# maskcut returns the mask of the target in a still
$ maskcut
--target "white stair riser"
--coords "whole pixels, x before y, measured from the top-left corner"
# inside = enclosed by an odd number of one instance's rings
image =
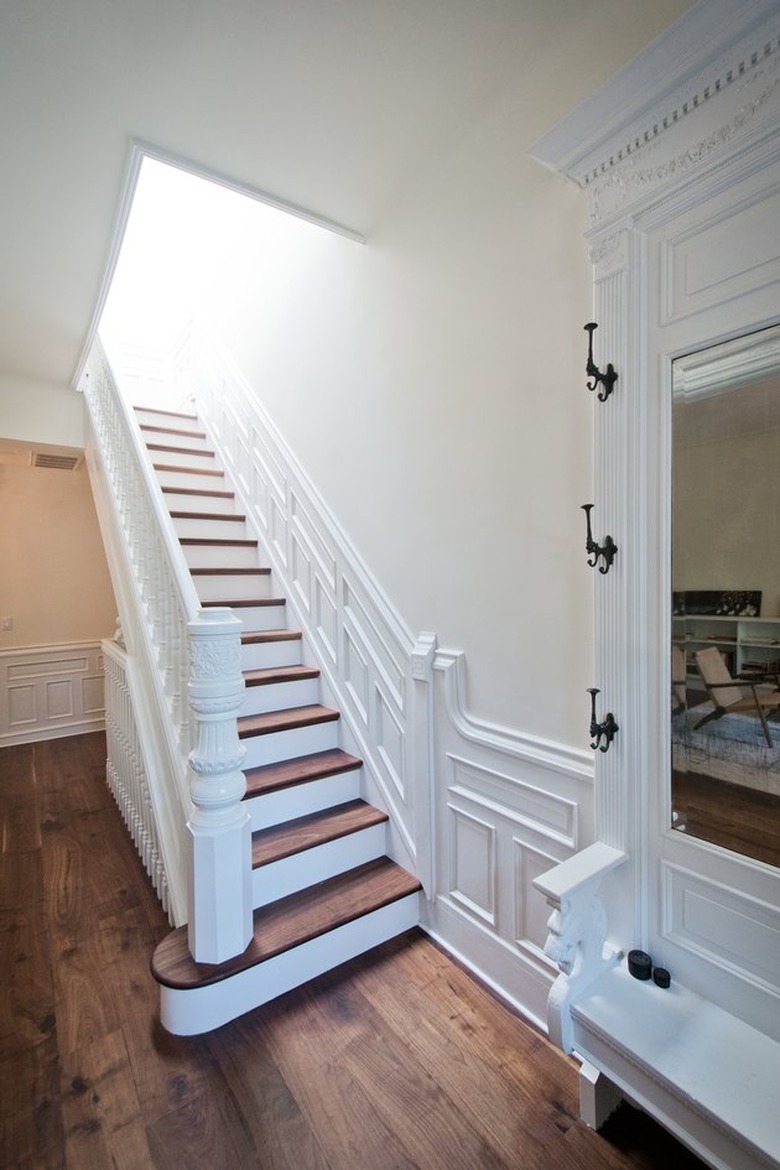
[[[200,454],[207,453],[213,460],[214,454],[214,448],[208,439],[194,431],[189,432],[185,435],[161,431],[146,431],[145,426],[156,427],[164,426],[163,422],[155,422],[145,419],[139,419],[140,432],[153,459],[159,462],[158,456],[171,454],[168,452],[162,452],[152,448],[167,447],[184,447]],[[184,427],[176,427],[177,431],[184,431]]]
[[[146,424],[195,432],[204,430],[196,417],[186,417],[186,409],[184,407],[185,416],[168,414],[148,406],[137,406],[135,410],[135,415],[139,425]]]
[[[241,711],[241,715],[257,714],[316,703],[320,700],[319,678],[286,681],[246,687]]]
[[[225,490],[225,484],[224,475],[206,475],[193,472],[160,470],[159,466],[155,468],[155,474],[161,487],[190,488],[206,491],[210,489],[219,490]],[[160,459],[155,459],[153,464],[167,466],[167,461]]]
[[[236,511],[236,503],[234,498],[230,497],[199,495],[191,495],[187,493],[165,492],[163,496],[167,508],[171,511],[204,511],[231,514]],[[200,485],[204,491],[208,490],[207,485]],[[220,485],[215,485],[215,490],[222,490]]]
[[[235,615],[241,623],[243,631],[248,633],[261,632],[265,630],[286,628],[286,621],[287,617],[286,606],[263,606],[243,605],[235,608]],[[267,610],[273,610],[274,620],[269,619]],[[270,578],[267,582],[267,588],[269,595],[271,591]],[[239,596],[235,594],[233,600],[238,600]],[[257,598],[261,595],[255,594],[253,597]]]
[[[284,666],[300,665],[301,661],[302,639],[285,639],[284,640],[242,645],[241,654],[242,670],[246,671]],[[235,611],[237,615],[241,611]]]
[[[235,568],[255,568],[258,564],[258,550],[256,546],[228,545],[182,545],[187,563],[190,568],[218,568],[222,569]]]
[[[195,588],[201,600],[206,601],[263,599],[271,596],[271,574],[258,571],[251,574],[199,574],[194,579]],[[265,621],[258,625],[252,624],[259,619],[253,607],[241,607],[236,610],[236,615],[242,622],[243,628],[248,632],[255,630],[271,628],[284,628],[286,624],[286,606],[282,605],[271,608],[283,615],[281,621],[269,627]]]
[[[242,741],[247,750],[242,766],[245,769],[278,762],[295,757],[333,749],[339,746],[339,720],[330,720],[326,722],[247,738]]]
[[[247,538],[246,523],[243,519],[232,519],[230,514],[226,513],[219,518],[207,519],[200,517],[173,517],[174,528],[179,538],[236,539],[240,540]],[[203,511],[213,511],[210,507]],[[171,509],[177,511],[180,509]]]
[[[188,470],[193,469],[218,470],[220,465],[213,452],[209,451],[204,445],[203,450],[191,449],[182,450],[150,449],[149,454],[154,463]]]
[[[360,798],[361,794],[361,767],[301,784],[275,792],[246,799],[243,803],[250,815],[252,831],[284,823],[302,816],[321,811]]]
[[[414,927],[419,921],[419,893],[414,893],[258,965],[221,982],[188,990],[161,987],[161,1017],[164,1028],[176,1035],[196,1035],[212,1030],[333,968]]]
[[[383,856],[385,852],[385,825],[382,823],[322,844],[316,847],[253,870],[252,883],[254,909],[345,872],[352,868]]]

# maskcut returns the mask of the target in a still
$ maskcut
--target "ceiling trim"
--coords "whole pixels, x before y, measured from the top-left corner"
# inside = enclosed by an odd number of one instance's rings
[[[139,139],[132,139],[131,143],[106,265],[80,356],[70,382],[72,388],[77,389],[93,344],[111,286],[121,250],[142,164],[146,158],[171,166],[309,222],[355,242],[365,244],[366,238],[355,230],[249,184],[232,178],[208,167]]]

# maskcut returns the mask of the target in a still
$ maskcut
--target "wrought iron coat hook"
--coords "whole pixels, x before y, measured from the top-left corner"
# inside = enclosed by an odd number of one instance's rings
[[[612,713],[608,713],[602,722],[598,722],[596,718],[596,697],[601,691],[596,688],[588,688],[588,692],[591,696],[591,716],[589,732],[593,740],[590,745],[593,750],[607,751],[619,728]]]
[[[606,401],[613,389],[618,376],[611,362],[607,366],[606,371],[602,373],[595,364],[593,358],[593,331],[599,327],[596,322],[590,322],[583,327],[589,334],[588,356],[586,371],[588,377],[587,388],[593,392],[600,384],[603,388],[597,395],[599,401]]]
[[[610,534],[606,536],[603,545],[599,545],[592,536],[591,521],[590,513],[594,506],[593,504],[581,505],[586,514],[587,529],[586,550],[588,557],[588,564],[595,568],[600,558],[604,559],[604,564],[599,566],[599,573],[606,574],[611,566],[618,548]]]

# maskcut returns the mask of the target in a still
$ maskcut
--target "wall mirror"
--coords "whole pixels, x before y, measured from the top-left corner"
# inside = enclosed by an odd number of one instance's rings
[[[780,867],[780,325],[674,360],[672,383],[672,733],[671,738],[672,828],[763,862]]]

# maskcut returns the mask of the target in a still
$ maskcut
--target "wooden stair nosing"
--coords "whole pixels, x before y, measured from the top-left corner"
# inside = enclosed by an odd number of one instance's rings
[[[315,679],[320,676],[320,670],[316,667],[305,665],[292,665],[288,666],[271,667],[242,672],[246,687],[270,685],[281,682],[296,681]]]
[[[194,467],[153,463],[153,470],[160,472],[165,472],[194,475],[200,475],[209,477],[224,477],[224,472],[220,469]]]
[[[270,567],[264,566],[256,566],[252,567],[196,567],[190,569],[190,575],[228,576],[257,574],[262,575],[269,575],[271,571]]]
[[[195,448],[171,444],[166,444],[146,442],[146,448],[151,452],[166,452],[192,456],[198,458],[214,459],[216,456],[214,450]]]
[[[340,711],[318,704],[308,704],[306,705],[253,715],[243,716],[237,719],[238,737],[242,739],[291,730],[337,721],[340,717]]]
[[[238,513],[229,513],[176,510],[170,510],[169,513],[172,519],[187,520],[194,520],[207,522],[212,521],[243,522],[246,520],[246,515]]]
[[[215,607],[221,610],[227,606],[236,610],[249,610],[254,607],[261,608],[264,606],[287,605],[287,598],[283,597],[252,597],[244,601],[240,600],[232,601],[201,601],[201,606],[204,610],[208,610],[209,606],[213,608]]]
[[[197,431],[186,429],[180,429],[141,422],[139,425],[141,431],[157,434],[163,434],[180,436],[198,439],[206,439],[207,436],[205,431]]]
[[[361,831],[387,822],[389,814],[359,799],[320,812],[310,813],[286,822],[255,831],[252,835],[252,868],[258,869],[324,844],[335,841]]]
[[[222,490],[218,489],[208,489],[197,487],[181,487],[166,485],[161,487],[162,493],[173,494],[188,495],[208,498],[235,499],[235,492],[226,489]]]
[[[245,771],[246,791],[243,799],[247,800],[342,774],[346,772],[355,771],[362,767],[362,760],[337,747],[319,752],[311,753],[277,762],[260,765]]]
[[[200,601],[201,607],[205,608],[210,607],[225,607],[238,609],[245,608],[282,605],[286,603],[286,599],[276,597],[271,599],[264,598],[205,600]]]
[[[197,963],[189,953],[186,926],[178,928],[161,941],[152,956],[151,967],[155,979],[164,986],[177,990],[189,990],[217,983],[419,891],[421,887],[419,880],[385,857],[371,861],[305,890],[290,895],[254,911],[254,936],[243,953],[220,964]]]
[[[179,542],[184,547],[204,547],[227,548],[258,548],[258,540],[249,538],[244,539],[225,537],[227,538],[180,537]],[[231,571],[228,568],[224,571]]]
[[[302,641],[302,630],[283,628],[262,631],[247,631],[240,635],[242,645],[254,645],[285,641]],[[201,601],[201,605],[207,604]]]

